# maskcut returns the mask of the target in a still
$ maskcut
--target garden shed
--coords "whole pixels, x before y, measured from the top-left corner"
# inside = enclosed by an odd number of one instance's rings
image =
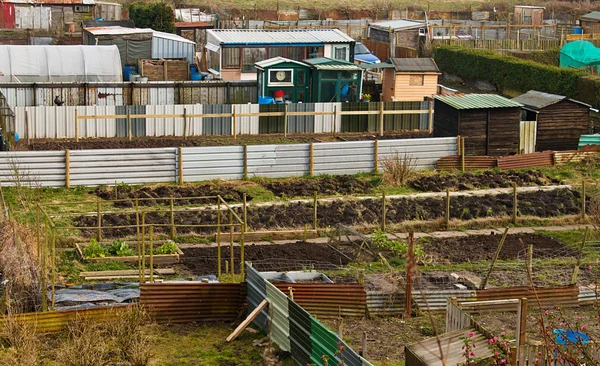
[[[522,121],[536,121],[536,151],[557,150],[577,150],[580,136],[589,133],[590,105],[559,95],[545,93],[532,90],[526,93],[514,98],[513,101],[523,104]]]
[[[437,92],[438,79],[440,72],[434,60],[430,58],[394,58],[389,61],[393,67],[383,69],[383,81],[382,88],[383,100],[387,102],[396,101],[422,101],[426,98],[432,98]]]
[[[461,136],[464,140],[466,155],[478,155],[501,156],[519,153],[521,109],[522,104],[498,95],[490,94],[454,94],[450,95],[435,95],[434,132],[435,137]]]

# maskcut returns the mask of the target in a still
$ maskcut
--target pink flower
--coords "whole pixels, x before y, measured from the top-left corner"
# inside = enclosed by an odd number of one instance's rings
[[[499,355],[498,351],[497,353],[496,351],[494,354],[495,357],[498,357]]]
[[[587,327],[586,325],[582,325],[581,328],[582,331],[584,331],[588,328]]]
[[[502,337],[504,337],[506,333],[504,332],[503,332],[499,335]],[[599,316],[599,318],[600,318],[600,317]]]
[[[547,311],[546,309],[545,314],[547,317],[550,313],[550,311],[548,310]]]
[[[475,333],[471,331],[471,332],[468,333],[468,337],[470,338],[474,337]]]
[[[476,356],[475,355],[475,353],[474,352],[470,352],[469,356],[470,355],[472,357]]]
[[[593,269],[592,265],[589,265],[588,268],[588,270],[592,270]]]
[[[488,340],[488,344],[490,344],[490,345],[494,343],[495,341],[495,339],[493,338]]]
[[[502,364],[506,364],[507,360],[505,359],[503,359],[499,362]]]

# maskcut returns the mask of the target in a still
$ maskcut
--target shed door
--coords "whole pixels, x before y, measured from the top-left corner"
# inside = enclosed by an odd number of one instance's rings
[[[6,29],[10,29],[14,28],[15,24],[15,9],[13,3],[1,3],[2,10],[0,13],[0,28]]]

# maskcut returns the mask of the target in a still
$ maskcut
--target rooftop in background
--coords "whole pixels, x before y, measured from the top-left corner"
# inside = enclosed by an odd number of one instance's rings
[[[394,31],[401,30],[405,30],[424,27],[426,26],[426,23],[420,21],[406,20],[388,20],[386,21],[381,21],[375,22],[370,24],[370,27],[378,28],[384,30],[389,30],[390,26]]]
[[[511,100],[523,104],[525,108],[537,111],[544,108],[557,103],[566,99],[579,104],[590,107],[589,105],[575,100],[570,99],[565,96],[558,95],[541,92],[533,90],[531,90],[526,93],[516,97]]]
[[[586,20],[591,20],[600,21],[600,11],[593,11],[589,13],[582,16],[581,19]]]
[[[297,64],[303,66],[307,66],[307,65],[301,62],[278,56],[273,58],[268,59],[255,63],[255,66],[260,69],[265,69],[263,68],[268,67],[282,63],[292,63]]]
[[[117,26],[110,26],[108,27],[100,27],[84,28],[85,31],[97,37],[100,36],[120,36],[143,35],[148,36],[151,38],[159,38],[171,40],[180,42],[187,43],[195,44],[195,42],[189,40],[183,37],[174,34],[156,31],[149,28],[129,28]]]
[[[212,28],[215,26],[211,23],[205,22],[178,22],[174,24],[176,28],[183,28],[181,29],[188,28],[192,29],[201,28]]]
[[[94,5],[96,1],[92,0],[14,0],[9,3],[21,4],[42,5]]]
[[[207,34],[212,37],[221,44],[232,45],[275,45],[300,44],[350,43],[356,41],[337,29],[310,29],[276,30],[244,29],[213,29],[207,30]]]
[[[132,20],[104,20],[100,21],[94,20],[82,20],[83,28],[90,28],[111,27],[115,27],[113,26],[128,28],[134,28],[134,24]]]
[[[473,109],[507,108],[519,108],[524,106],[522,104],[495,94],[454,94],[450,95],[436,95],[435,99],[440,101],[456,109],[462,110]]]
[[[545,9],[545,7],[541,6],[522,5],[516,5],[513,7],[518,8],[535,9]]]
[[[354,70],[364,70],[356,64],[350,62],[323,57],[319,57],[321,58],[317,58],[302,60],[306,63],[318,70],[345,70],[349,71]]]
[[[391,61],[394,66],[396,72],[432,72],[439,73],[439,69],[437,65],[433,59],[429,58],[392,58]]]

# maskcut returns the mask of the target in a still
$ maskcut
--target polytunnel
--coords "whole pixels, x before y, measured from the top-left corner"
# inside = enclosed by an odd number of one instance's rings
[[[119,51],[116,45],[104,46],[61,46],[55,45],[47,46],[33,45],[29,46],[13,45],[0,45],[0,82],[34,83],[39,82],[122,82],[122,71]]]

